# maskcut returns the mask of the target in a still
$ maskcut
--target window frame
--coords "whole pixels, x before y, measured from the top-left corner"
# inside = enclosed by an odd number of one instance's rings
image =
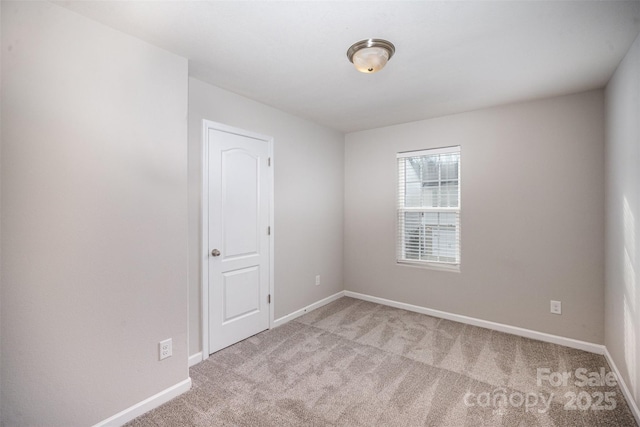
[[[396,168],[397,186],[396,209],[396,263],[399,265],[447,271],[460,272],[461,260],[461,157],[461,145],[408,151],[396,153]],[[406,198],[406,188],[404,184],[406,179],[406,173],[402,177],[406,164],[401,168],[401,160],[413,157],[422,157],[439,155],[441,154],[458,154],[457,173],[458,191],[458,207],[427,207],[423,206],[417,207],[408,207],[404,205]],[[406,240],[405,223],[404,216],[406,212],[439,213],[457,213],[455,226],[457,250],[455,262],[433,261],[409,259],[406,256]]]

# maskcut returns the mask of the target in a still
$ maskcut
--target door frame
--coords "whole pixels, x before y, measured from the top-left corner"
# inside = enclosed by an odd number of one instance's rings
[[[268,173],[269,203],[269,224],[270,228],[269,249],[269,293],[271,297],[269,308],[269,330],[274,326],[274,303],[275,299],[274,286],[274,242],[275,238],[274,215],[274,180],[273,137],[267,136],[237,128],[209,120],[203,119],[202,124],[202,165],[201,214],[200,222],[201,228],[200,236],[201,240],[201,306],[202,314],[201,318],[202,360],[209,358],[209,245],[208,239],[209,233],[208,213],[209,199],[209,174],[210,170],[208,137],[209,129],[247,137],[262,141],[268,144],[268,155],[270,159],[270,164]]]

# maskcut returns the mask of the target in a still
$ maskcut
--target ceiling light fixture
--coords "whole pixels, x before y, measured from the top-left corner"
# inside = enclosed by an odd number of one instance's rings
[[[357,70],[364,73],[374,73],[382,69],[395,53],[395,47],[391,42],[381,39],[366,39],[353,44],[347,51],[347,57],[354,65]]]

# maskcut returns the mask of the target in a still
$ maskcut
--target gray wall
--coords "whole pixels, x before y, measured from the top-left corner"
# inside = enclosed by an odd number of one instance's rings
[[[607,211],[606,226],[605,342],[608,350],[635,398],[636,403],[640,404],[640,325],[640,119],[640,39],[639,35],[606,88],[606,207]]]
[[[203,118],[274,137],[275,211],[274,237],[275,241],[275,319],[282,317],[343,289],[343,204],[344,136],[340,133],[197,80],[190,77],[189,82],[189,290],[190,354],[201,351],[201,295],[200,272],[201,232],[200,228],[201,156],[202,149],[201,128]],[[321,286],[315,286],[315,274],[321,274]]]
[[[602,90],[470,112],[346,135],[345,160],[345,286],[348,290],[435,309],[596,343],[603,343],[604,221],[604,119]],[[396,152],[448,146],[461,145],[461,273],[440,271],[395,264],[396,211]],[[563,301],[561,316],[550,314],[550,299]]]
[[[187,60],[110,29],[48,2],[2,3],[2,213],[2,413],[5,426],[91,426],[187,378]],[[173,358],[158,362],[158,341],[173,337]]]

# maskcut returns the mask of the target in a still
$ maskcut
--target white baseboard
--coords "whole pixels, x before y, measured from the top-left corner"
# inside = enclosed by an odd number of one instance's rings
[[[609,351],[605,346],[605,351],[604,355],[606,359],[616,376],[618,384],[635,418],[636,422],[640,425],[640,411],[636,402],[631,392],[623,378]]]
[[[420,313],[436,317],[481,327],[537,340],[543,341],[578,349],[602,355],[605,353],[605,347],[602,345],[573,339],[513,326],[470,317],[427,308],[363,294],[350,291],[344,291],[345,296]]]
[[[607,348],[603,345],[572,339],[509,325],[451,313],[350,291],[341,291],[278,319],[274,320],[273,328],[280,326],[315,309],[319,308],[344,296],[363,300],[462,323],[556,344],[597,354],[603,355],[616,375],[621,390],[638,424],[640,425],[640,411],[636,402]],[[94,427],[120,426],[180,395],[191,388],[191,377],[101,422],[97,423]],[[189,356],[189,367],[202,361],[202,351]]]
[[[345,295],[345,291],[341,291],[337,293],[325,298],[305,307],[287,315],[275,320],[272,327],[277,327],[282,325],[292,320],[305,314],[310,311],[314,310],[325,305],[342,297]]]
[[[159,406],[189,390],[192,384],[191,377],[184,380],[146,399],[94,425],[94,427],[102,427],[121,426],[141,415]]]
[[[199,352],[190,356],[189,357],[188,362],[188,366],[191,367],[199,363],[203,360],[202,353],[203,352]]]

